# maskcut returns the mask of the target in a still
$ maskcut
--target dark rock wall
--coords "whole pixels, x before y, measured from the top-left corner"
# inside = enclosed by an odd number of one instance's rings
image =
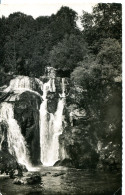
[[[24,93],[20,95],[20,100],[16,102],[15,103],[14,112],[14,116],[18,123],[21,128],[23,134],[25,138],[30,152],[31,160],[33,164],[38,164],[40,161],[40,143],[39,120],[39,111],[40,105],[42,100],[36,95],[30,92],[24,92]]]
[[[64,143],[66,151],[70,159],[72,159],[73,163],[73,165],[77,168],[96,168],[99,158],[99,156],[95,150],[91,143],[91,139],[88,132],[88,128],[89,128],[87,124],[83,123],[83,125],[76,126],[72,127],[70,126],[66,127],[64,132],[63,133],[60,137],[60,142],[61,144]]]
[[[54,114],[56,112],[57,108],[58,101],[59,97],[58,93],[54,92],[48,92],[47,97],[47,109],[49,113],[53,113]]]
[[[90,102],[89,96],[89,92],[83,89],[78,86],[70,86],[69,96],[66,99],[66,103],[64,112],[66,117],[65,118],[67,125],[64,130],[62,135],[60,137],[60,144],[65,146],[66,151],[70,159],[72,159],[74,166],[80,168],[97,168],[105,170],[117,170],[121,168],[122,156],[122,151],[121,147],[122,145],[121,141],[122,123],[121,111],[122,111],[121,107],[122,103],[121,92],[121,84],[113,84],[115,85],[110,87],[108,86],[105,87],[105,91],[107,91],[107,96],[104,96],[102,101],[100,95],[99,99],[94,99]],[[101,147],[99,146],[98,142],[101,142]],[[102,102],[100,105],[100,99]],[[83,115],[79,114],[83,112]]]
[[[3,173],[5,172],[7,175],[11,170],[15,170],[17,167],[17,162],[15,158],[10,154],[9,153],[4,151],[0,151],[0,172]]]
[[[1,150],[5,152],[8,152],[8,148],[7,137],[7,133],[8,125],[4,122],[6,121],[1,121],[0,124],[0,136]]]

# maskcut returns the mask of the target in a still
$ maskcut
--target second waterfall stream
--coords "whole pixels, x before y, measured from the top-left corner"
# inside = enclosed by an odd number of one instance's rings
[[[59,135],[62,134],[63,129],[62,125],[63,119],[63,111],[65,102],[64,97],[65,90],[64,87],[64,79],[62,79],[62,93],[61,98],[59,98],[56,112],[54,114],[50,113],[48,113],[47,108],[47,93],[48,91],[55,92],[55,86],[51,87],[51,80],[44,84],[43,89],[43,101],[40,107],[40,138],[41,156],[41,162],[46,166],[53,166],[56,161],[60,160],[59,147]]]

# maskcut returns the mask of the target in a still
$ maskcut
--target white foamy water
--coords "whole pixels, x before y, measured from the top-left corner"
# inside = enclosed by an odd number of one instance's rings
[[[62,97],[65,97],[65,78],[62,78]]]
[[[6,122],[8,125],[7,135],[8,147],[10,154],[14,155],[17,159],[17,162],[26,166],[29,171],[32,167],[29,159],[29,154],[28,149],[27,149],[25,140],[22,134],[21,135],[21,130],[17,122],[14,118],[14,114],[13,105],[11,103],[7,103],[5,102],[0,105],[0,121],[6,121]]]
[[[51,133],[52,133],[51,138],[50,145],[49,149],[48,154],[49,161],[46,162],[46,165],[49,166],[54,165],[55,162],[59,160],[60,160],[59,147],[60,146],[59,143],[59,135],[61,135],[63,131],[62,123],[63,117],[64,100],[63,99],[59,99],[59,100],[56,113],[53,115],[52,120],[50,127]]]
[[[50,91],[52,92],[56,92],[55,81],[55,80],[56,79],[52,78],[49,80],[50,84]]]
[[[36,90],[37,87],[35,86],[39,85],[42,91],[43,87],[43,85],[42,81],[38,80],[40,79],[35,78],[33,79],[27,76],[17,76],[17,77],[11,80],[9,85],[4,91],[4,92],[17,91],[19,94],[19,92],[23,93],[25,91],[29,91],[34,93],[38,95],[40,95]]]
[[[63,129],[62,124],[63,118],[63,114],[64,104],[65,100],[63,98],[58,100],[57,112],[56,110],[55,114],[49,113],[47,111],[47,101],[46,96],[48,91],[51,90],[51,82],[47,82],[49,83],[45,83],[43,87],[43,101],[40,108],[40,138],[41,156],[41,162],[46,166],[53,166],[55,162],[59,160],[60,159],[59,148],[59,135],[62,134]],[[64,79],[62,80],[62,84],[63,90],[62,88],[63,93],[63,97],[65,97],[64,94]],[[53,88],[55,91],[54,83],[52,83],[53,84]]]
[[[36,88],[36,84],[37,86],[38,84],[42,91],[43,89],[43,85],[42,81],[38,80],[40,79],[35,78],[33,79],[27,76],[17,76],[17,77],[13,79],[10,81],[10,85],[5,89],[4,88],[4,92],[13,92],[13,94],[11,94],[8,98],[7,96],[6,101],[18,101],[20,98],[20,94],[21,94],[27,91],[40,97],[41,98],[42,98],[40,94],[36,91],[35,92]]]

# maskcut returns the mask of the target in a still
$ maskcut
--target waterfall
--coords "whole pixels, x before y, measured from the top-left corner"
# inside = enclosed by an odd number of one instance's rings
[[[8,147],[10,154],[11,154],[17,158],[17,162],[24,165],[29,169],[31,168],[31,165],[29,159],[28,150],[27,150],[25,141],[23,135],[21,134],[21,130],[17,122],[14,118],[14,109],[12,104],[10,103],[5,102],[1,104],[0,115],[0,121],[6,121],[7,125],[8,123],[7,139],[8,143]]]
[[[39,89],[43,90],[43,82],[36,78],[32,78],[27,76],[16,76],[15,78],[11,80],[9,86],[2,92],[13,92],[11,95],[6,98],[6,101],[8,102],[3,102],[0,106],[0,121],[6,121],[7,125],[8,123],[7,139],[8,145],[8,149],[11,154],[17,158],[17,162],[26,166],[27,169],[33,171],[35,170],[32,166],[29,159],[29,152],[27,148],[25,140],[22,134],[21,133],[21,129],[18,124],[16,120],[14,118],[14,104],[11,104],[12,100],[14,102],[20,100],[20,94],[27,91],[32,92],[30,93],[35,94],[38,96],[42,99],[41,95],[38,93],[41,90]],[[0,142],[0,150],[1,148],[4,137],[1,137]]]
[[[41,97],[41,95],[35,90],[37,90],[37,86],[40,86],[42,91],[43,89],[43,84],[39,79],[35,78],[33,79],[27,76],[17,76],[17,77],[13,79],[10,81],[10,85],[3,91],[6,92],[12,92],[13,90],[14,94],[18,94],[22,93],[26,91],[28,91],[37,95]]]
[[[32,80],[31,82],[32,79],[27,76],[17,76],[17,77],[13,79],[10,81],[10,85],[9,86],[6,90],[7,91],[12,89],[13,90],[19,90],[17,89],[22,88],[25,89],[23,88],[27,89],[25,88],[33,90],[34,86]]]
[[[14,100],[19,100],[19,95],[25,91],[29,91],[36,94],[40,96],[43,100],[40,107],[40,151],[41,161],[44,165],[49,166],[53,166],[56,161],[60,160],[60,156],[61,156],[60,152],[59,135],[62,134],[63,130],[63,111],[65,103],[65,80],[66,79],[62,78],[62,94],[60,94],[60,98],[58,99],[58,103],[56,112],[53,114],[48,112],[47,109],[47,93],[48,91],[52,92],[56,92],[55,82],[55,78],[51,78],[48,82],[43,84],[39,79],[35,79],[33,84],[33,79],[26,76],[17,76],[17,77],[11,80],[10,83],[9,87],[8,87],[3,91],[8,92],[12,91],[15,93],[6,100],[9,101]],[[1,106],[0,113],[0,121],[5,121],[8,125],[7,137],[8,145],[9,152],[17,158],[18,163],[23,164],[24,164],[29,170],[31,166],[29,158],[29,154],[24,137],[21,133],[21,130],[17,122],[14,118],[14,104],[5,102],[3,102],[0,106]],[[36,91],[38,86],[36,85],[38,84],[42,91],[43,89],[43,96],[42,96]],[[0,139],[0,149],[2,144],[3,139]]]
[[[63,119],[63,115],[64,101],[63,99],[59,99],[58,106],[57,105],[57,110],[53,117],[53,121],[52,125],[54,125],[50,127],[53,128],[49,130],[52,130],[52,139],[50,145],[49,155],[50,165],[54,165],[55,162],[61,159],[58,157],[60,156],[59,153],[59,135],[61,135],[63,130],[62,123]]]
[[[56,91],[55,82],[55,78],[50,78],[49,83],[50,81],[50,92],[55,92]]]
[[[47,82],[49,83],[45,83],[43,87],[43,101],[40,107],[40,138],[41,156],[41,161],[43,164],[44,165],[49,166],[53,166],[55,162],[59,160],[60,159],[59,148],[59,136],[62,132],[63,130],[62,126],[63,116],[63,111],[65,102],[64,98],[60,98],[58,101],[57,112],[56,110],[55,114],[49,113],[47,111],[47,98],[46,100],[47,91],[51,90],[51,82]],[[65,97],[64,79],[62,79],[62,97]],[[54,91],[55,89],[55,87],[53,86]],[[54,85],[55,83],[52,84]]]
[[[62,78],[62,97],[65,97],[65,78]]]
[[[48,125],[47,114],[48,116],[47,109],[47,98],[46,100],[47,93],[50,89],[50,81],[49,81],[43,85],[43,101],[40,107],[40,142],[41,158],[41,162],[45,163],[44,162],[44,158],[45,159],[48,148],[48,136],[49,134],[48,129],[49,131]]]

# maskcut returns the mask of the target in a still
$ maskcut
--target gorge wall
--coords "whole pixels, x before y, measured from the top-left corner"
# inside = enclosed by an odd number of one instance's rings
[[[47,166],[59,165],[80,168],[103,168],[107,167],[109,169],[113,167],[119,170],[120,166],[121,157],[120,150],[121,145],[117,140],[111,143],[111,138],[109,139],[113,133],[110,123],[105,127],[106,131],[104,132],[99,131],[98,124],[96,112],[94,110],[95,103],[88,102],[87,91],[81,87],[76,85],[71,85],[71,82],[69,78],[63,78],[55,76],[55,73],[50,67],[47,73],[44,77],[37,78],[33,78],[25,76],[15,76],[10,82],[9,86],[2,89],[1,95],[0,112],[0,147],[1,155],[5,154],[5,152],[13,157],[17,162],[26,165],[27,169],[34,165],[42,164]],[[117,104],[114,106],[119,110]],[[120,99],[116,100],[120,103]],[[109,109],[115,105],[113,104]],[[119,127],[116,126],[115,129]]]

